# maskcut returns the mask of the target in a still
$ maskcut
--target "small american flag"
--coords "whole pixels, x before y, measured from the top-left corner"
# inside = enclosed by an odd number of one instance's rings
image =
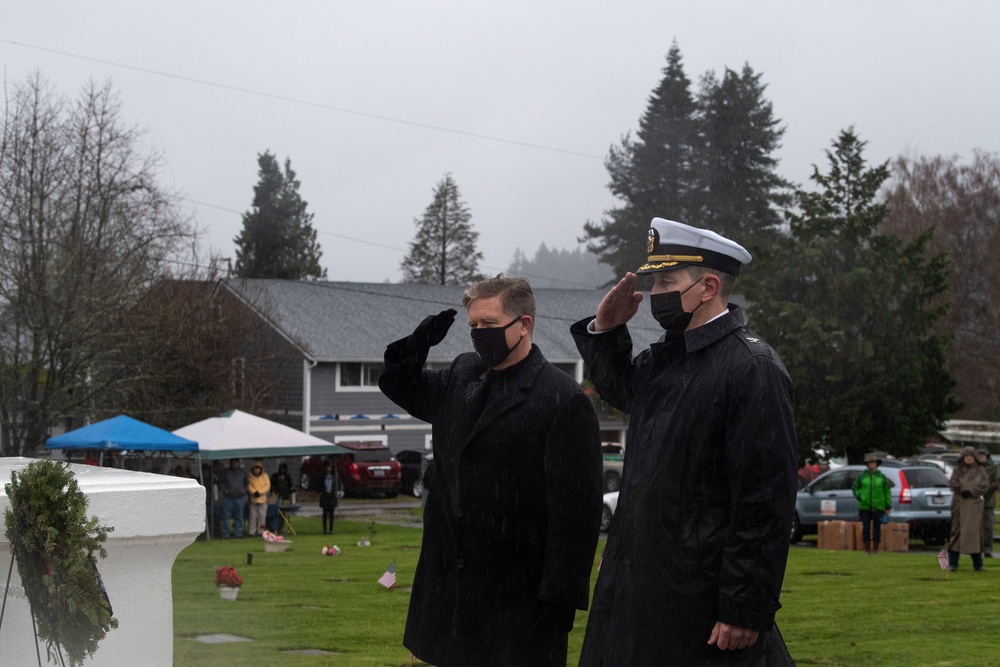
[[[385,573],[378,579],[378,583],[388,589],[392,588],[396,584],[395,563],[392,562]]]
[[[946,549],[942,549],[938,554],[938,562],[940,567],[943,571],[948,569],[949,565],[949,559],[948,554]]]

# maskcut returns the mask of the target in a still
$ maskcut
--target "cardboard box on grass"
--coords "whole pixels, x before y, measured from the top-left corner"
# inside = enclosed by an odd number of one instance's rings
[[[836,550],[853,550],[855,543],[855,534],[852,522],[840,521],[821,521],[818,525],[818,533],[817,548],[821,549]]]
[[[854,550],[864,550],[863,531],[863,525],[861,521],[851,522],[854,533]]]
[[[881,539],[879,547],[879,552],[908,552],[909,540],[909,525],[905,523],[891,522],[881,525]],[[854,529],[855,550],[864,550],[863,534],[862,529],[863,523],[859,522],[851,522]]]
[[[880,552],[908,552],[909,548],[909,526],[906,522],[890,522],[882,525],[881,532]]]

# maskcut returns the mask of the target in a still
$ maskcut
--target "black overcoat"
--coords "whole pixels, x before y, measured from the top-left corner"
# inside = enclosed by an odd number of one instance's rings
[[[388,345],[379,384],[384,394],[413,416],[432,424],[434,481],[424,512],[424,537],[413,585],[403,644],[419,658],[439,667],[565,665],[567,633],[574,609],[586,609],[601,514],[601,460],[598,423],[591,403],[574,380],[547,362],[535,345],[513,373],[490,371],[475,353],[461,354],[446,370],[421,370],[427,353],[407,355],[405,340]],[[506,390],[486,405],[490,383],[506,381]],[[552,628],[553,608],[567,623],[564,629]]]
[[[632,359],[632,344],[626,326],[596,336],[586,332],[590,317],[570,328],[600,396],[613,406],[631,415],[625,450],[623,483],[597,582],[580,664],[587,666],[649,665],[695,667],[705,665],[783,665],[792,663],[774,623],[786,561],[796,486],[797,452],[790,379],[774,350],[746,328],[742,311],[731,305],[728,313],[669,342],[662,339]],[[716,621],[757,629],[762,633],[753,648],[726,652],[706,644]]]

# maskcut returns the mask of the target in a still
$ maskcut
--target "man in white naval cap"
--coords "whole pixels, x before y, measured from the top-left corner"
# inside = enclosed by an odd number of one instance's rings
[[[644,296],[635,291],[637,276],[630,272],[601,300],[596,314],[570,327],[600,397],[630,416],[622,487],[595,590],[580,662],[581,666],[672,665],[687,667],[725,665],[794,665],[774,622],[787,556],[796,489],[797,448],[790,377],[774,350],[747,328],[743,310],[727,301],[742,266],[752,259],[742,246],[715,233],[661,218],[653,218],[647,242],[648,260],[636,273],[653,275],[649,307],[665,332],[659,341],[634,356],[627,323],[635,314]]]

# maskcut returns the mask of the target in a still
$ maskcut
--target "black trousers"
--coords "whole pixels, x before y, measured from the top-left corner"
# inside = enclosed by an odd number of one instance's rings
[[[868,542],[872,541],[879,544],[881,540],[881,528],[882,518],[885,512],[880,510],[860,510],[859,513],[862,524],[863,541]]]

